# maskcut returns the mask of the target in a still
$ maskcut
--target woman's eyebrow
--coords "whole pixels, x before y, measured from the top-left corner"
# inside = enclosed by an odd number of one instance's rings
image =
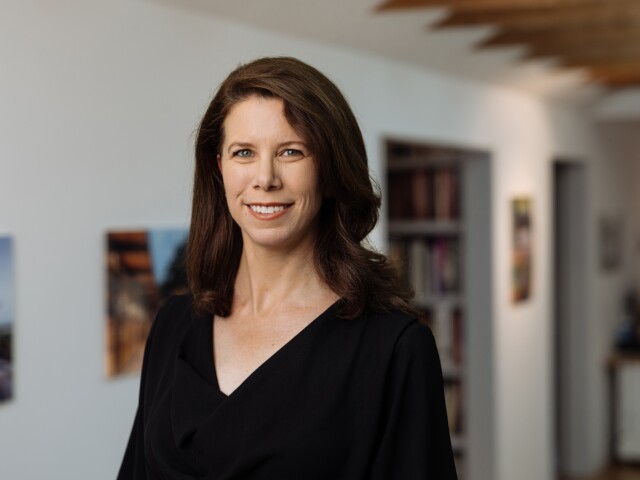
[[[282,142],[278,145],[279,148],[292,145],[298,145],[306,148],[306,143],[301,140],[291,140]]]
[[[229,152],[234,148],[253,148],[254,144],[250,142],[245,142],[235,141],[230,144],[227,148],[227,152]],[[301,146],[305,148],[308,148],[304,141],[300,140],[288,140],[278,144],[276,148],[281,148],[283,147],[296,145],[297,146]]]
[[[233,142],[228,146],[227,150],[228,152],[231,151],[232,147],[238,147],[243,148],[254,147],[252,146],[254,145],[249,142]]]

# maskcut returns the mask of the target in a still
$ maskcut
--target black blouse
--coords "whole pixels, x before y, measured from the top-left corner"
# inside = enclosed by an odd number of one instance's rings
[[[213,360],[212,317],[194,315],[189,296],[172,298],[159,313],[150,333],[145,352],[138,409],[118,479],[297,480],[456,480],[456,476],[446,416],[441,368],[434,340],[430,330],[405,314],[369,312],[354,320],[339,319],[335,314],[340,301],[329,308],[267,360],[228,396],[219,390]]]

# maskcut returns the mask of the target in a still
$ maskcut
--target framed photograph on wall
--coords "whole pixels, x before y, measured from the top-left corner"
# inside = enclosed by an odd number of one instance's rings
[[[12,238],[7,236],[0,236],[0,402],[4,402],[13,398],[13,384],[14,380],[13,373],[13,327],[15,319],[15,298],[14,275],[13,242]]]
[[[621,259],[623,247],[623,223],[620,216],[610,215],[602,215],[599,220],[599,240],[600,264],[602,271],[609,272],[617,270],[621,264]]]
[[[511,203],[512,217],[512,301],[515,303],[520,303],[530,298],[532,291],[532,266],[533,262],[532,255],[532,200],[528,197],[519,197],[513,199]]]
[[[154,229],[150,230],[108,232],[106,240],[107,248],[106,260],[107,280],[107,314],[105,370],[108,377],[140,372],[141,368],[145,344],[153,319],[164,301],[171,295],[188,292],[185,264],[186,245],[188,234],[187,229]]]

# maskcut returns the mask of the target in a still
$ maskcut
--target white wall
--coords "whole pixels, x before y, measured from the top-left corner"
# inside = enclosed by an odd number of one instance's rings
[[[599,164],[591,128],[576,114],[547,108],[537,100],[506,91],[478,86],[392,62],[205,17],[149,0],[80,1],[4,0],[0,22],[0,233],[11,233],[16,239],[17,316],[15,332],[16,400],[0,406],[0,476],[3,480],[42,479],[112,479],[117,471],[135,408],[138,378],[106,381],[103,376],[104,330],[103,234],[108,228],[184,225],[188,222],[193,131],[216,85],[236,64],[266,54],[289,54],[310,62],[333,78],[348,96],[361,123],[375,173],[381,174],[382,136],[393,135],[485,149],[493,152],[494,317],[496,429],[495,480],[542,480],[551,478],[551,351],[549,267],[549,160],[559,154]],[[534,197],[535,277],[533,300],[516,309],[509,301],[510,198],[526,194]],[[608,299],[596,290],[608,282],[602,279],[590,299],[598,311]],[[603,185],[593,199],[595,205],[616,186]],[[596,444],[594,466],[605,453]],[[379,229],[373,240],[382,243],[384,229]],[[592,175],[595,189],[599,177]]]
[[[602,121],[609,122],[633,122],[637,125],[640,121],[640,87],[622,89],[618,92],[611,93],[605,96],[593,106],[593,112],[595,117]]]

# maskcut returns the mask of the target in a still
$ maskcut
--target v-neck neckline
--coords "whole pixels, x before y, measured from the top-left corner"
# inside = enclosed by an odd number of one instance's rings
[[[208,323],[208,336],[210,373],[212,376],[214,385],[218,393],[226,399],[233,397],[240,390],[244,388],[257,376],[294,344],[302,338],[325,318],[333,312],[342,299],[338,299],[315,318],[295,335],[291,339],[286,342],[256,368],[232,391],[228,394],[224,393],[220,388],[216,367],[215,360],[214,331],[213,327],[215,320],[215,316],[211,317]]]

